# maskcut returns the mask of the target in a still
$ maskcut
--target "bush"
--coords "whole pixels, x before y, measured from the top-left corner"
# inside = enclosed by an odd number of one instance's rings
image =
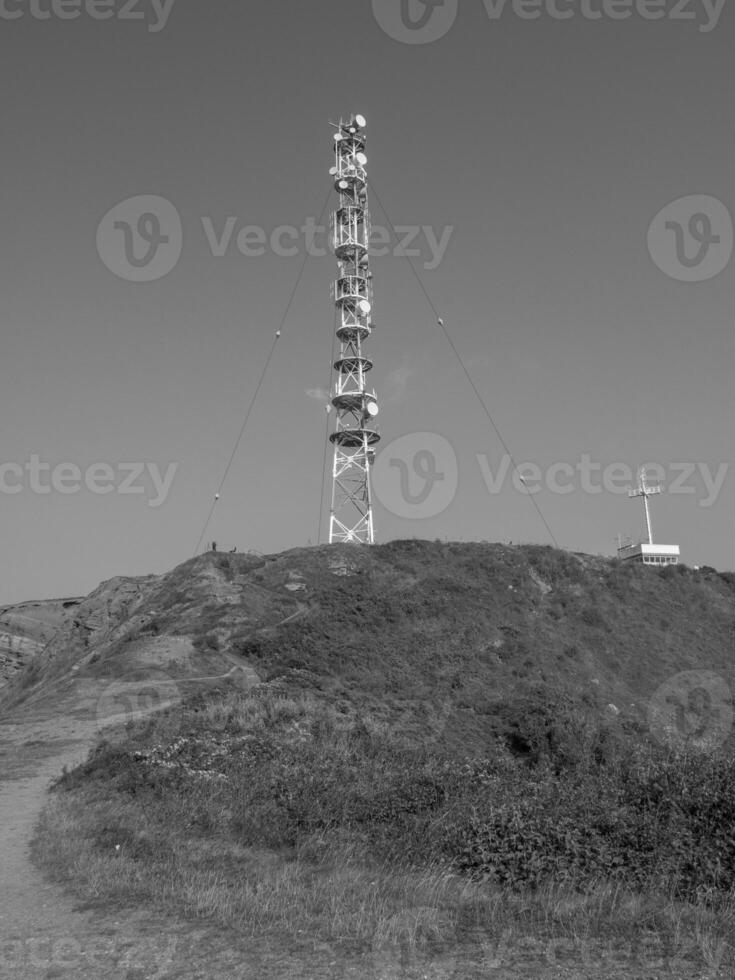
[[[638,888],[661,884],[682,899],[735,889],[735,760],[698,753],[667,754],[657,748],[627,741],[616,720],[597,725],[575,704],[561,700],[552,707],[531,690],[504,707],[508,733],[516,724],[534,751],[517,758],[501,742],[489,743],[487,756],[462,760],[410,743],[367,722],[341,719],[313,703],[266,694],[250,696],[239,705],[192,704],[186,716],[191,727],[162,742],[132,738],[123,745],[102,743],[82,766],[58,780],[59,791],[89,786],[108,800],[118,794],[144,808],[152,835],[222,834],[239,845],[308,850],[310,840],[352,840],[378,859],[420,867],[443,865],[472,878],[491,878],[511,888],[536,888],[547,882],[567,882],[581,890],[607,879]],[[146,853],[147,842],[124,840],[133,856]],[[122,835],[124,828],[115,825],[99,839]],[[167,731],[161,719],[158,737]]]
[[[409,833],[414,817],[433,812],[446,798],[446,781],[451,778],[451,767],[419,750],[398,747],[390,743],[390,739],[369,734],[357,728],[347,739],[328,733],[322,738],[282,744],[277,753],[267,751],[265,746],[248,745],[248,754],[240,761],[235,774],[238,797],[233,829],[244,843],[265,843],[292,846],[315,832],[338,827],[364,832],[377,847],[385,847],[399,835]]]
[[[560,780],[551,771],[527,773],[522,781],[499,783],[492,792],[456,813],[435,841],[459,870],[473,877],[489,877],[513,887],[535,887],[546,881],[571,881],[582,888],[600,878],[619,879],[634,886],[665,882],[679,898],[696,898],[714,888],[727,893],[735,884],[735,761],[698,755],[661,756],[651,752],[632,755],[617,772],[604,768]]]

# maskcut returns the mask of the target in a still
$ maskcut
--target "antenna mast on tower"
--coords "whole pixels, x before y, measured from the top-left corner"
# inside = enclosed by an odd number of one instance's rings
[[[645,510],[646,524],[649,545],[653,544],[652,528],[648,498],[651,495],[661,494],[661,486],[651,487],[647,485],[646,478],[645,467],[641,467],[639,473],[639,483],[637,488],[629,489],[628,494],[629,497],[643,497]]]
[[[329,542],[375,543],[370,480],[370,468],[374,459],[374,445],[381,439],[375,423],[378,410],[376,393],[366,388],[366,376],[373,366],[372,361],[364,356],[362,346],[372,331],[372,276],[369,266],[370,217],[368,202],[364,128],[367,122],[362,115],[354,115],[348,123],[340,122],[334,135],[335,163],[330,172],[339,196],[339,205],[333,217],[333,246],[338,265],[338,277],[333,289],[338,321],[336,333],[340,344],[340,357],[334,364],[336,376],[331,404],[336,411],[336,429],[329,437],[334,449],[332,505],[330,519]]]

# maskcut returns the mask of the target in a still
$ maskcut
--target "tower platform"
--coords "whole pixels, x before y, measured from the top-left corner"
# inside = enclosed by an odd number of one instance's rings
[[[675,565],[679,563],[680,555],[679,545],[666,545],[641,542],[642,543],[627,545],[617,550],[618,558],[623,561],[641,563],[651,565]]]

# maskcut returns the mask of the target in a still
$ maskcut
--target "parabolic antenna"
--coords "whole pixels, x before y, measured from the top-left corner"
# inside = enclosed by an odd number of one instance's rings
[[[334,134],[334,138],[335,142],[339,142],[343,139],[343,135],[341,133],[337,132]]]
[[[379,411],[379,407],[375,401],[369,401],[366,406],[366,410],[368,414],[372,417],[378,416]]]
[[[337,174],[339,169],[335,166],[334,166],[330,168],[329,173],[329,174],[333,176]]]
[[[354,118],[355,124],[360,128],[365,128],[367,124],[366,118],[362,114],[357,114]]]
[[[360,300],[358,304],[357,304],[359,309],[361,313],[365,314],[369,314],[371,310],[371,305],[369,301],[365,300]]]
[[[367,157],[364,153],[360,152],[355,155],[356,162],[364,167],[368,163]]]

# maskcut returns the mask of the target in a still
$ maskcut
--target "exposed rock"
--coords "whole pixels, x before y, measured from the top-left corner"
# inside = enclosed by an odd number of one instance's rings
[[[15,673],[31,662],[34,657],[41,652],[58,631],[69,624],[73,620],[76,608],[84,600],[72,598],[28,602],[0,609],[0,689],[15,675]]]

